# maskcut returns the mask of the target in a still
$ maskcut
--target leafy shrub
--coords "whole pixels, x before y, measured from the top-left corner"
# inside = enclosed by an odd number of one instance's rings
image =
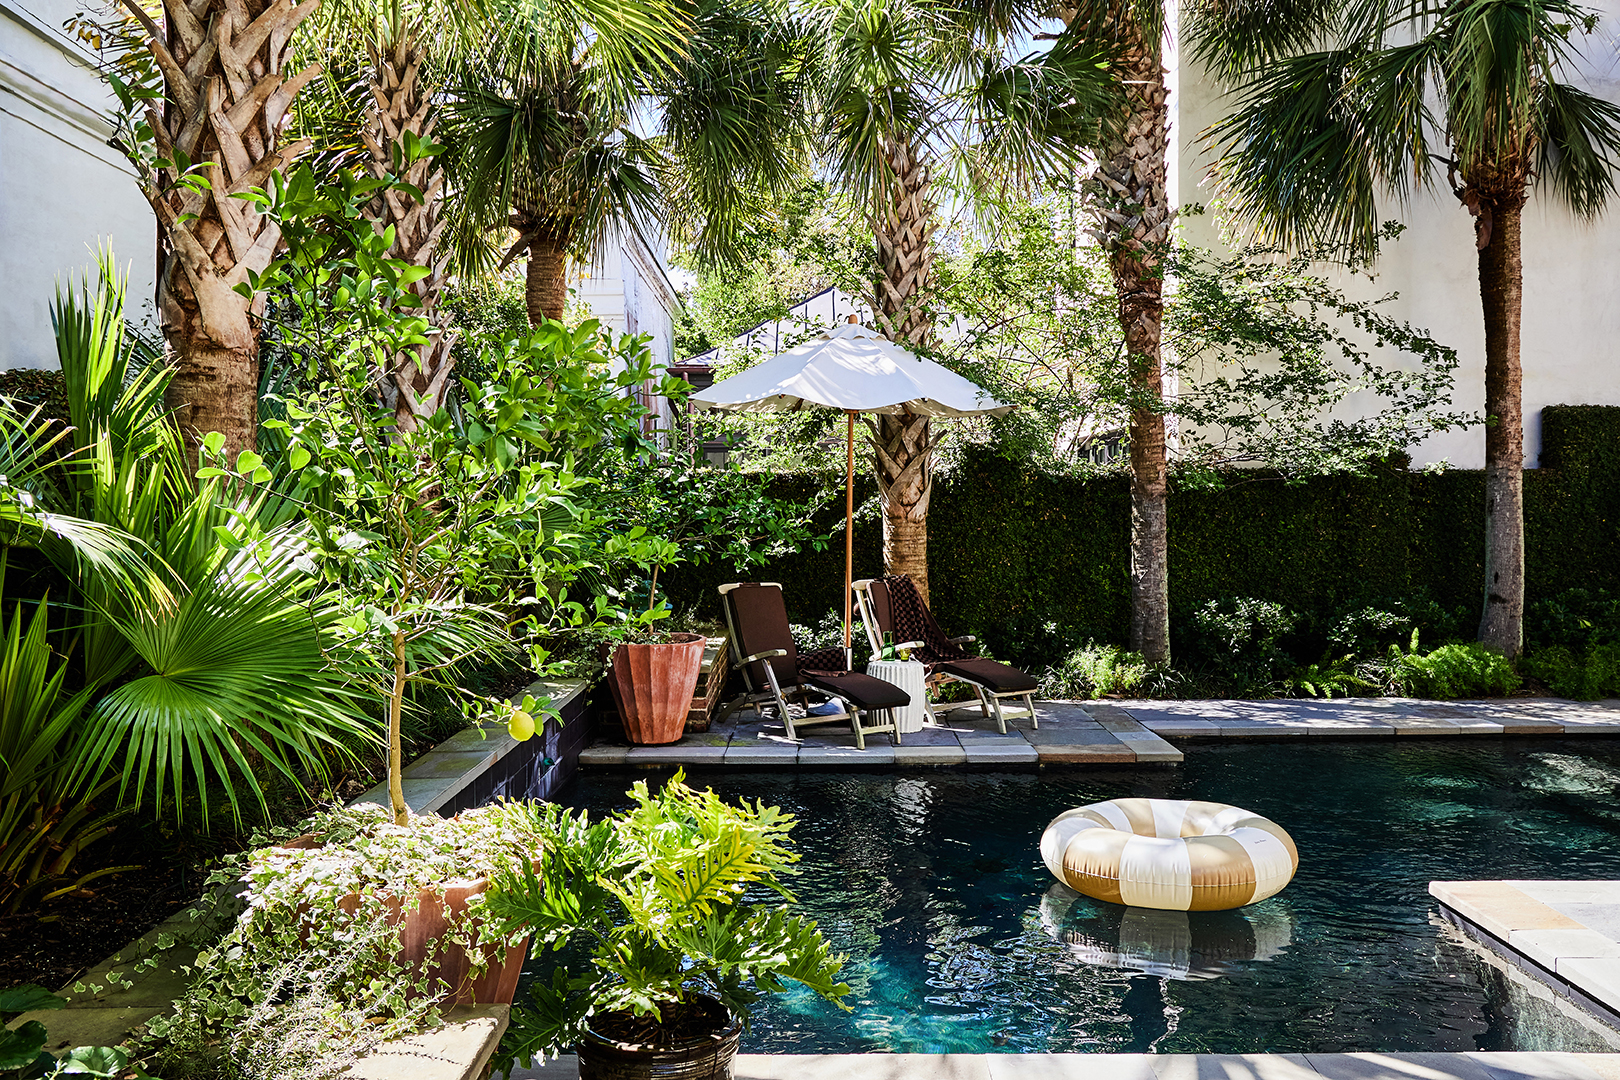
[[[1353,656],[1347,654],[1337,659],[1327,659],[1298,668],[1282,680],[1282,688],[1287,695],[1329,698],[1340,696],[1350,696],[1376,691],[1381,684],[1356,667]]]
[[[1232,683],[1240,695],[1268,691],[1273,683],[1297,665],[1286,644],[1298,626],[1298,617],[1279,603],[1250,597],[1231,597],[1210,601],[1197,610],[1192,619],[1192,641],[1196,658],[1215,668]]]
[[[1535,650],[1520,661],[1523,673],[1546,684],[1557,695],[1581,700],[1593,700],[1609,697],[1620,697],[1620,643],[1595,644],[1582,653],[1563,645],[1552,645]]]
[[[1393,688],[1410,696],[1440,699],[1505,696],[1519,687],[1520,680],[1511,663],[1505,656],[1475,642],[1444,645],[1426,654],[1418,654],[1414,636],[1411,652],[1402,652],[1397,645],[1391,649],[1391,667]]]
[[[1550,598],[1532,602],[1526,611],[1525,629],[1527,639],[1538,646],[1563,646],[1578,653],[1591,645],[1612,643],[1620,640],[1620,599],[1601,589],[1593,590],[1575,588],[1561,592]]]
[[[1127,651],[1113,645],[1091,642],[1073,652],[1059,665],[1048,668],[1042,677],[1039,695],[1044,698],[1069,699],[1099,698],[1111,694],[1135,693],[1143,685],[1148,674],[1148,666],[1140,654]]]
[[[1415,631],[1425,640],[1442,641],[1465,636],[1468,609],[1451,612],[1431,598],[1420,594],[1412,597],[1388,598],[1340,613],[1328,633],[1328,644],[1333,655],[1347,655],[1360,660],[1386,657],[1391,646],[1408,643]]]

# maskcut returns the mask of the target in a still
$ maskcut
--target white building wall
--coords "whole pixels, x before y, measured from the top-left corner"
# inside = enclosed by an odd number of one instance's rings
[[[1620,199],[1613,200],[1608,215],[1591,224],[1578,221],[1549,197],[1537,191],[1526,208],[1523,228],[1524,306],[1522,330],[1523,396],[1527,467],[1538,464],[1541,408],[1554,404],[1620,404],[1620,305],[1614,301],[1620,274]],[[1483,409],[1484,340],[1472,219],[1446,188],[1441,168],[1439,188],[1418,194],[1406,205],[1387,203],[1382,217],[1408,226],[1399,240],[1386,246],[1373,280],[1330,270],[1335,283],[1356,299],[1372,299],[1394,291],[1400,296],[1384,310],[1431,332],[1436,339],[1458,350],[1460,364],[1455,377],[1454,406],[1480,413]],[[1212,189],[1204,183],[1210,159],[1199,135],[1233,107],[1232,98],[1189,60],[1175,74],[1177,92],[1172,100],[1173,139],[1178,157],[1173,166],[1173,202],[1210,204]],[[1411,449],[1415,466],[1445,460],[1455,467],[1482,468],[1484,463],[1483,427],[1440,434]],[[1620,102],[1613,56],[1591,64],[1579,79],[1592,92]],[[1182,218],[1182,235],[1196,245],[1214,248],[1220,245],[1218,215]],[[1619,6],[1610,1],[1605,23],[1588,42],[1588,50],[1600,50],[1620,32]]]
[[[114,131],[105,118],[117,102],[92,66],[93,58],[67,37],[61,25],[81,7],[72,0],[0,0],[0,238],[0,369],[55,366],[57,361],[48,308],[56,283],[92,264],[97,243],[111,241],[120,266],[130,268],[129,316],[150,318],[155,277],[155,222],[137,187],[133,171],[118,151],[105,144]]]
[[[575,300],[588,308],[591,315],[616,331],[650,336],[648,346],[655,364],[665,368],[673,363],[674,313],[680,303],[668,275],[664,238],[656,233],[650,236],[638,229],[625,228],[613,236],[591,264],[579,268],[574,280]],[[658,413],[661,427],[675,422],[668,402],[660,397],[646,403]]]

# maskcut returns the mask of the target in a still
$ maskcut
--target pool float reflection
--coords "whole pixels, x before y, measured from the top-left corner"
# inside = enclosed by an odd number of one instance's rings
[[[1061,884],[1053,884],[1041,898],[1039,909],[1040,923],[1050,936],[1069,947],[1070,953],[1087,964],[1137,971],[1175,980],[1214,979],[1238,969],[1244,964],[1274,959],[1292,944],[1292,917],[1280,903],[1239,910],[1191,912],[1120,906],[1097,902]]]

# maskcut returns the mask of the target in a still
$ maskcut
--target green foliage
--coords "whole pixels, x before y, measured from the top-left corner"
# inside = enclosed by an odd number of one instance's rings
[[[59,288],[52,310],[71,426],[57,430],[0,406],[0,437],[7,481],[0,485],[0,522],[10,522],[9,541],[39,547],[69,584],[59,652],[75,654],[57,703],[77,700],[82,714],[64,745],[48,744],[47,753],[66,755],[66,794],[40,789],[30,796],[59,845],[72,829],[99,821],[110,807],[108,780],[133,801],[151,795],[154,810],[178,816],[189,797],[219,784],[238,815],[244,792],[263,809],[266,800],[258,773],[275,772],[297,787],[325,777],[329,759],[368,739],[371,726],[347,685],[354,673],[330,662],[322,647],[333,605],[313,597],[314,580],[299,561],[306,547],[300,527],[287,521],[278,502],[211,483],[192,485],[163,398],[167,375],[123,324],[125,281],[104,249],[95,271],[74,288]],[[60,845],[46,866],[73,849]],[[4,677],[28,678],[20,667]]]
[[[83,875],[73,868],[86,847],[109,834],[122,812],[113,803],[110,780],[84,788],[74,783],[70,768],[91,689],[71,694],[63,689],[68,664],[54,655],[47,641],[48,608],[42,600],[27,621],[20,603],[7,624],[0,613],[0,764],[5,767],[0,779],[0,912],[10,914],[78,888],[99,877],[133,868],[118,865]]]
[[[448,818],[413,814],[400,826],[383,807],[367,804],[321,812],[297,829],[280,829],[258,839],[263,846],[229,859],[211,881],[227,888],[240,879],[244,905],[219,940],[208,943],[195,962],[187,991],[168,1012],[147,1023],[152,1052],[168,1071],[210,1062],[231,1080],[332,1078],[381,1042],[421,1030],[439,1019],[438,1005],[453,989],[427,975],[450,948],[466,949],[482,966],[522,940],[524,930],[501,930],[472,910],[450,918],[445,934],[431,943],[421,968],[402,962],[400,914],[416,910],[425,896],[443,899],[446,883],[488,876],[496,867],[528,860],[540,844],[539,811],[528,804],[502,802]]]
[[[752,900],[770,890],[791,903],[792,897],[780,881],[797,859],[786,840],[795,820],[775,807],[727,804],[711,791],[693,791],[679,772],[655,795],[642,780],[630,790],[634,806],[598,824],[552,804],[537,809],[543,836],[535,860],[501,870],[485,900],[487,911],[518,933],[532,931],[536,948],[560,952],[577,936],[590,957],[588,969],[558,965],[550,980],[534,983],[529,1008],[517,1008],[495,1069],[555,1054],[579,1041],[594,1017],[598,1025],[608,1014],[660,1018],[679,1010],[698,991],[712,995],[745,1019],[760,992],[780,992],[790,980],[839,1005],[850,988],[836,979],[843,959],[834,955],[813,921],[793,914],[789,906]]]
[[[130,1055],[120,1047],[84,1046],[73,1048],[59,1059],[44,1049],[50,1039],[47,1026],[36,1020],[12,1027],[12,1022],[23,1013],[63,1009],[67,1000],[36,985],[23,985],[0,991],[0,1080],[57,1080],[65,1076],[79,1076],[116,1080],[129,1076],[157,1080],[138,1067],[131,1069]]]
[[[1483,587],[1482,473],[1471,471],[1409,471],[1395,462],[1378,466],[1365,476],[1326,475],[1287,485],[1276,474],[1245,469],[1219,490],[1192,490],[1173,484],[1170,496],[1170,590],[1174,655],[1195,662],[1192,615],[1213,600],[1242,596],[1282,605],[1299,618],[1297,640],[1286,645],[1295,665],[1355,655],[1360,676],[1382,683],[1390,644],[1406,645],[1414,628],[1427,643],[1472,637]],[[1123,645],[1128,639],[1128,487],[1121,476],[1087,478],[1013,462],[985,448],[968,448],[952,470],[937,475],[930,522],[931,600],[943,625],[978,636],[990,653],[1035,673],[1059,664],[1088,640]],[[1562,641],[1578,653],[1586,639],[1561,637],[1584,622],[1619,627],[1606,613],[1620,591],[1620,451],[1620,408],[1554,407],[1544,409],[1543,468],[1525,473],[1530,645]],[[842,505],[829,499],[813,522],[835,537],[828,549],[777,559],[747,572],[753,579],[781,581],[795,621],[809,622],[840,605]],[[722,564],[677,567],[666,585],[677,605],[718,614],[715,585],[744,575]],[[876,520],[858,517],[855,540],[856,577],[882,573],[881,539]],[[778,495],[806,499],[824,483],[818,476],[776,480]],[[1194,681],[1166,688],[1178,693],[1231,690],[1207,685],[1203,671],[1182,672]],[[858,477],[857,506],[871,506],[872,484]]]
[[[1580,700],[1592,700],[1620,697],[1620,641],[1589,645],[1585,650],[1576,651],[1565,645],[1552,645],[1535,649],[1520,660],[1519,669],[1525,675],[1543,682],[1557,695]]]
[[[0,371],[0,397],[11,399],[16,407],[41,407],[41,418],[55,420],[65,425],[69,422],[68,406],[62,372],[58,370],[37,368],[19,368]]]
[[[1148,674],[1148,666],[1139,653],[1130,652],[1113,645],[1091,642],[1069,654],[1061,664],[1048,668],[1041,680],[1040,696],[1044,698],[1067,699],[1099,698],[1111,695],[1133,696],[1145,684]]]
[[[1408,651],[1404,652],[1396,645],[1391,652],[1391,678],[1394,689],[1408,696],[1444,699],[1505,696],[1518,688],[1520,681],[1510,660],[1476,642],[1446,644],[1426,654],[1419,653],[1415,636]]]

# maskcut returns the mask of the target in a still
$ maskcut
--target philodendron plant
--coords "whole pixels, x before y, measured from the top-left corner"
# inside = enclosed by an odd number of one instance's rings
[[[840,1006],[851,988],[837,979],[845,958],[834,954],[814,921],[792,912],[793,897],[780,880],[798,859],[787,839],[796,819],[773,806],[726,803],[711,790],[693,791],[679,771],[657,794],[642,780],[629,791],[636,805],[603,821],[591,822],[586,815],[548,804],[540,830],[544,837],[533,866],[511,867],[497,874],[484,900],[489,915],[533,931],[531,955],[566,949],[582,962],[560,962],[550,977],[532,984],[530,1006],[515,1008],[496,1072],[576,1046],[589,1032],[625,1043],[656,1046],[702,1008],[698,995],[713,996],[745,1022],[761,992],[779,992],[792,980]],[[756,903],[744,898],[765,889],[776,893],[782,903]]]

